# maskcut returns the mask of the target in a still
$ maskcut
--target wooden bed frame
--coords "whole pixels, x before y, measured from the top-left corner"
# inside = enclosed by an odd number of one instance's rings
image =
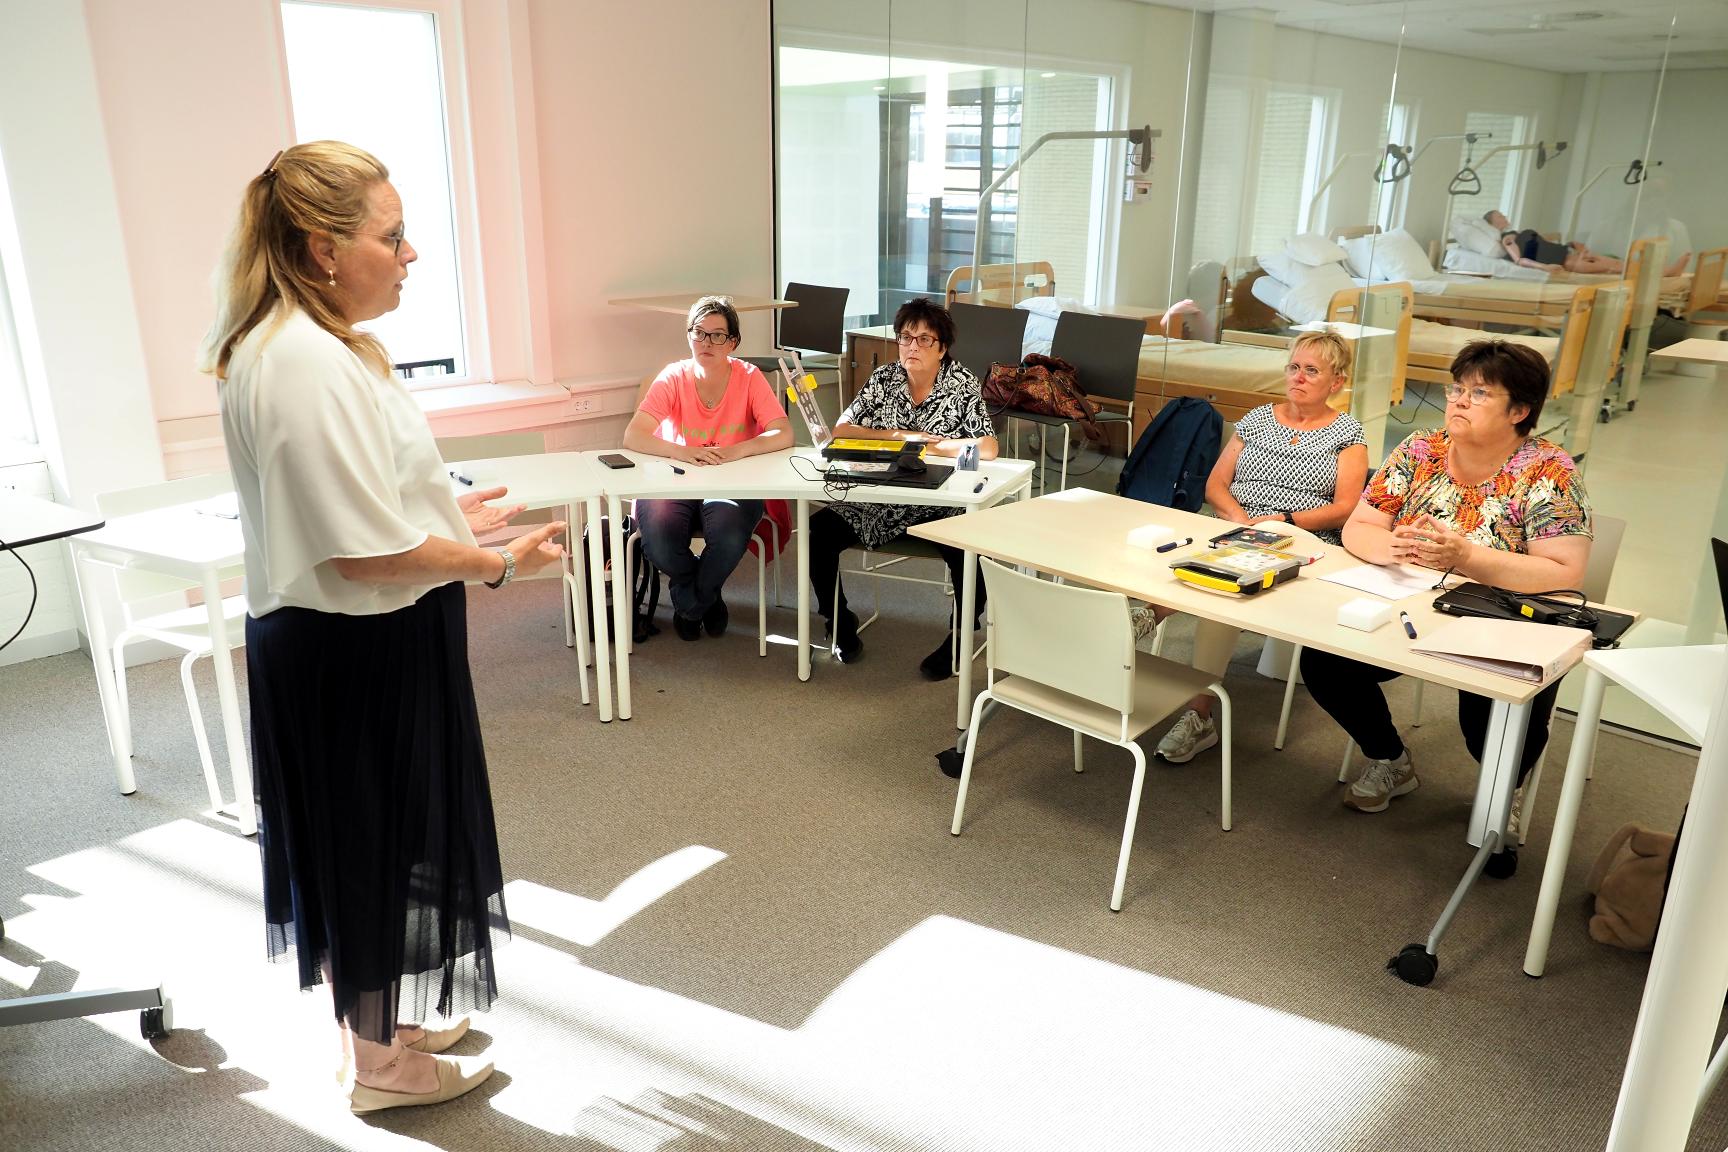
[[[1725,264],[1728,260],[1728,247],[1699,252],[1687,299],[1680,314],[1680,318],[1689,322],[1706,324],[1717,323],[1728,324],[1728,294],[1724,293],[1723,276]]]

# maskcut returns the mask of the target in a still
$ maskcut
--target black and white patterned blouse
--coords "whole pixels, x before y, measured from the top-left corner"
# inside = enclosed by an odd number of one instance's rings
[[[1312,429],[1295,429],[1278,423],[1271,403],[1252,409],[1236,426],[1236,434],[1245,445],[1238,457],[1230,493],[1251,517],[1307,510],[1327,505],[1335,499],[1339,454],[1352,445],[1366,444],[1362,426],[1354,417],[1340,412],[1329,425]],[[1341,529],[1314,530],[1314,536],[1334,545],[1342,544]]]
[[[837,422],[870,428],[916,430],[937,438],[980,438],[995,435],[977,378],[958,362],[948,359],[939,370],[930,394],[919,405],[912,402],[907,371],[899,362],[878,366]],[[955,514],[955,508],[882,504],[854,504],[842,502],[829,506],[850,524],[863,544],[874,549],[903,534],[910,526]]]

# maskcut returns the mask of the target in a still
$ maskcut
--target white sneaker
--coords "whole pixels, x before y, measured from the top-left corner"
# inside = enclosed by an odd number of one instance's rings
[[[1209,717],[1204,717],[1193,709],[1187,709],[1176,723],[1161,739],[1155,751],[1157,756],[1171,763],[1187,763],[1200,753],[1215,746],[1219,742],[1215,722]]]
[[[1345,806],[1364,813],[1378,813],[1387,809],[1392,798],[1409,793],[1419,786],[1407,749],[1395,760],[1370,760],[1360,777],[1350,788],[1344,799]]]
[[[1510,809],[1508,824],[1502,847],[1510,847],[1514,848],[1519,846],[1522,821],[1522,807],[1524,795],[1523,787],[1521,786],[1515,790]]]

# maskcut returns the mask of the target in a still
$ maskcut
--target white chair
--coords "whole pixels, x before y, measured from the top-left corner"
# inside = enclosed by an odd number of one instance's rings
[[[934,544],[917,537],[904,535],[874,549],[860,545],[855,549],[861,553],[857,573],[871,578],[873,604],[870,616],[860,621],[857,629],[860,634],[880,617],[881,580],[892,580],[941,587],[948,601],[952,656],[950,671],[957,674],[959,669],[958,641],[959,631],[958,601],[941,552]],[[894,570],[909,560],[932,559],[942,565],[941,576],[935,577],[910,575]],[[841,572],[836,571],[832,603],[839,603]],[[974,660],[981,649],[975,649],[973,655]]]
[[[133,755],[124,648],[144,638],[167,643],[184,652],[179,671],[211,809],[220,810],[224,805],[192,676],[194,661],[213,652],[206,609],[202,604],[141,616],[134,615],[133,607],[145,601],[181,593],[198,585],[166,575],[115,568],[113,572],[115,592],[123,613],[123,624],[111,643],[117,705],[121,719],[114,737],[126,746],[116,751],[128,757]],[[233,492],[232,479],[226,472],[99,494],[96,499],[99,511],[109,519],[169,506],[212,499]],[[228,643],[235,651],[243,648],[246,602],[243,596],[226,597],[222,604]],[[236,796],[236,804],[251,804],[251,797]]]
[[[1111,910],[1119,912],[1144,781],[1146,756],[1136,739],[1204,691],[1219,699],[1222,742],[1221,826],[1231,828],[1231,701],[1218,679],[1173,661],[1137,652],[1127,597],[1121,594],[1039,580],[984,557],[981,561],[989,593],[987,612],[987,685],[973,706],[951,832],[959,836],[985,705],[993,700],[1073,729],[1074,771],[1082,772],[1084,735],[1130,750],[1135,768],[1110,904]]]

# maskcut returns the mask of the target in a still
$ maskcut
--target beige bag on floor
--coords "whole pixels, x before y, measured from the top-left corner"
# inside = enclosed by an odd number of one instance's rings
[[[1595,911],[1589,922],[1589,934],[1600,943],[1635,951],[1648,951],[1652,948],[1660,916],[1669,861],[1674,847],[1675,835],[1648,830],[1637,824],[1627,824],[1612,835],[1592,868],[1586,886],[1595,897]]]

